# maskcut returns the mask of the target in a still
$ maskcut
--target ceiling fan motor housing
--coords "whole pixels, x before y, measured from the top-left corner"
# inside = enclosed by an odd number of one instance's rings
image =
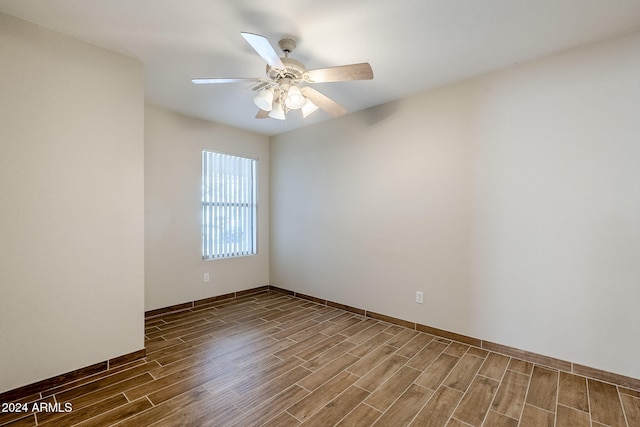
[[[281,70],[275,69],[268,64],[266,68],[266,73],[268,77],[272,80],[277,81],[281,78],[286,78],[290,79],[294,81],[299,81],[303,80],[306,69],[302,63],[293,59],[286,57],[280,58],[285,66],[284,74]]]

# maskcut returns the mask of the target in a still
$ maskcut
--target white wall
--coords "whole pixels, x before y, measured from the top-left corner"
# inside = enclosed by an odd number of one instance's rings
[[[279,136],[271,139],[271,282],[277,286],[431,326],[638,378],[640,370],[636,355],[640,352],[640,161],[640,32],[578,49]],[[413,302],[417,289],[426,292],[423,306]]]
[[[148,105],[145,111],[145,294],[146,311],[265,285],[269,283],[269,144],[268,137],[201,120],[179,115]],[[258,159],[258,255],[218,260],[202,260],[201,238],[201,155],[203,148],[235,155]],[[210,273],[210,283],[203,282],[204,272]]]
[[[5,391],[144,348],[143,319],[144,312],[143,109],[142,65],[137,61],[44,29],[0,13],[0,195],[0,392]]]

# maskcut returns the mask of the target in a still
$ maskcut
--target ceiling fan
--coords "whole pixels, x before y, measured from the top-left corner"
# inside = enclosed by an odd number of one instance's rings
[[[269,117],[283,121],[290,110],[301,110],[304,118],[319,108],[334,117],[338,117],[346,113],[347,109],[308,85],[315,83],[373,79],[373,72],[369,63],[361,63],[311,70],[307,70],[303,64],[288,56],[296,47],[295,39],[287,38],[280,39],[278,45],[286,56],[280,58],[265,36],[243,32],[241,34],[256,52],[267,62],[266,73],[266,78],[196,78],[191,80],[195,84],[208,84],[246,82],[253,82],[252,90],[259,93],[254,97],[254,103],[260,108],[255,118],[265,118]]]

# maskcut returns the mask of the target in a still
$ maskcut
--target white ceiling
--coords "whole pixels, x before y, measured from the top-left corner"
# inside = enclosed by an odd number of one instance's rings
[[[303,121],[295,111],[286,121],[253,118],[258,110],[252,102],[253,94],[244,83],[198,86],[189,82],[192,77],[264,77],[265,64],[240,35],[241,30],[266,36],[279,53],[277,42],[284,35],[293,36],[299,43],[291,57],[304,63],[310,69],[369,61],[374,71],[374,80],[318,84],[313,86],[353,112],[388,102],[452,82],[584,44],[608,38],[640,28],[640,0],[276,0],[0,0],[0,11],[139,59],[145,64],[145,94],[147,102],[181,113],[269,135],[276,134],[331,118],[327,113],[318,111]]]

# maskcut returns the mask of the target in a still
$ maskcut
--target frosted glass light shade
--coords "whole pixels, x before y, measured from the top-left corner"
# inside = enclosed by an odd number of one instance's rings
[[[285,120],[285,112],[281,103],[277,102],[273,104],[273,107],[269,113],[269,117],[280,120]]]
[[[297,86],[291,85],[288,91],[287,97],[285,101],[287,108],[292,109],[300,109],[305,103],[305,99],[300,90]]]
[[[254,97],[254,103],[262,110],[267,111],[271,111],[273,106],[273,101],[274,95],[273,90],[269,89],[263,89],[259,94]]]
[[[307,98],[304,105],[303,105],[301,109],[303,117],[304,118],[305,118],[312,113],[318,109],[318,105],[317,107],[312,101]]]

